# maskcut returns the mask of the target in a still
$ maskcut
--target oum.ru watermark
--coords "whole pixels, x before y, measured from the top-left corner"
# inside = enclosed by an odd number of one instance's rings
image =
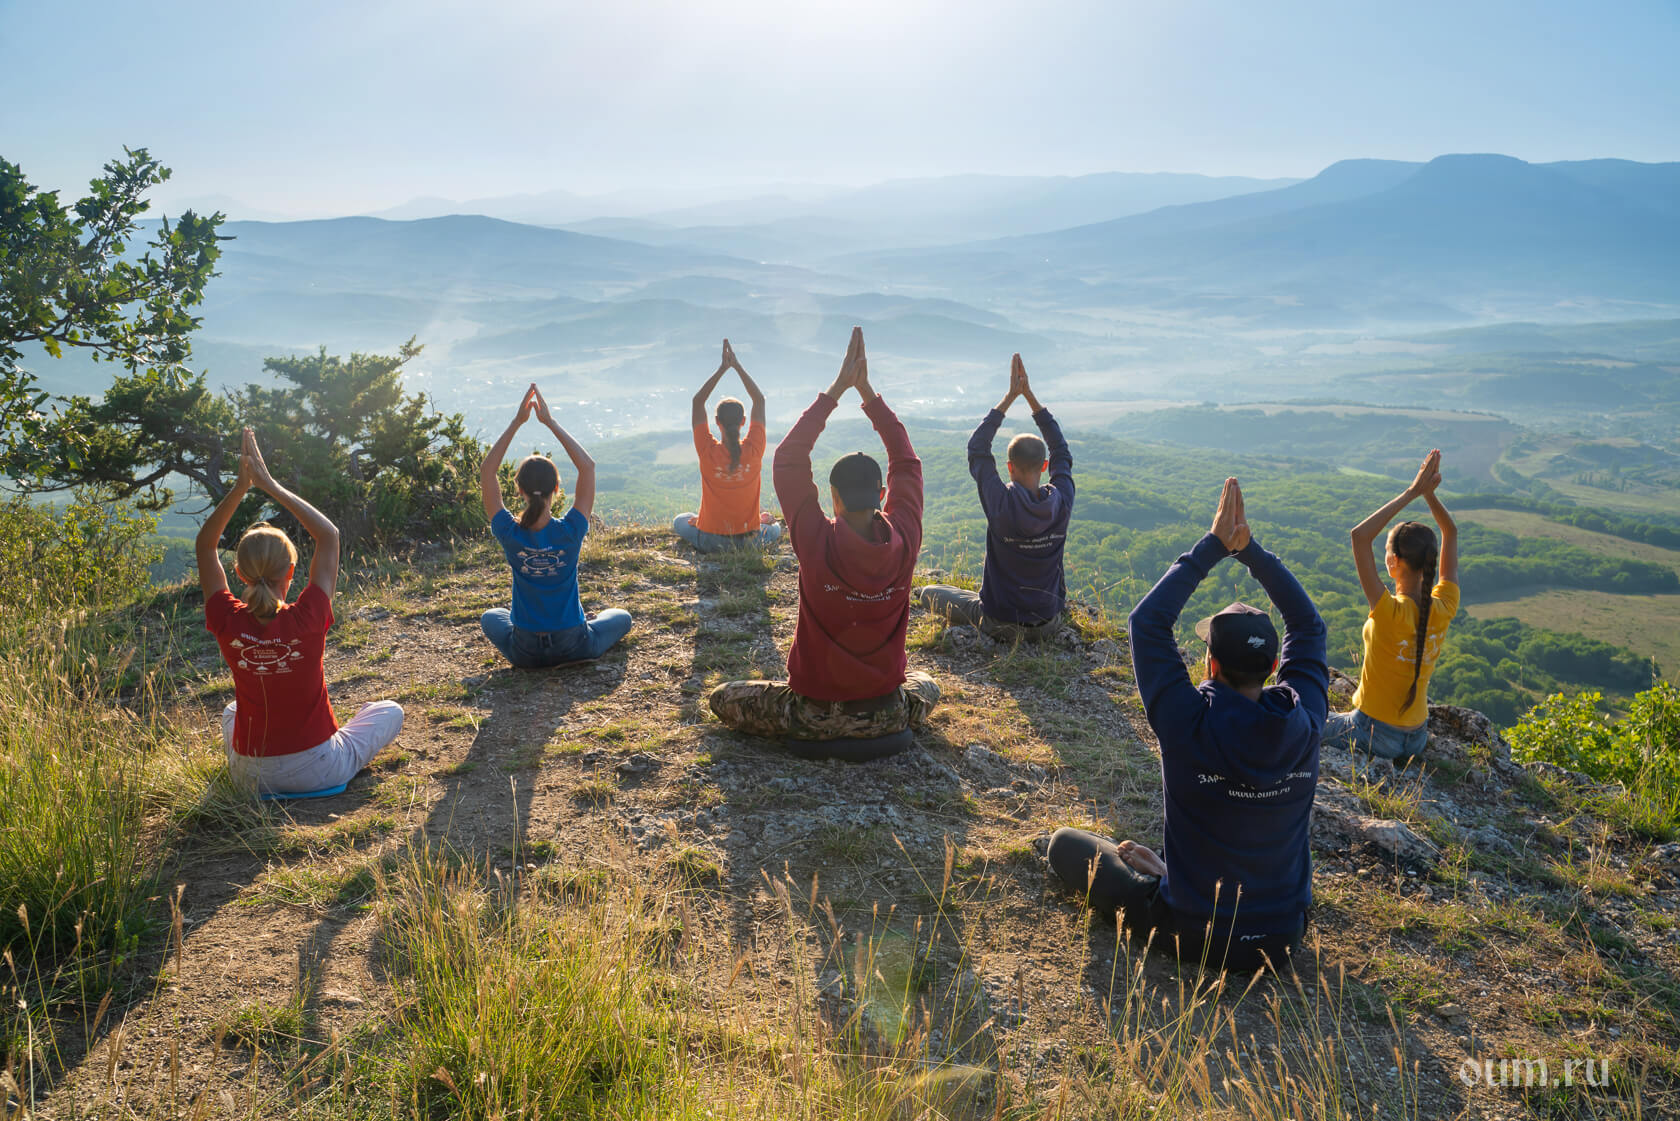
[[[1485,1059],[1465,1058],[1460,1065],[1459,1078],[1466,1086],[1485,1085],[1495,1087],[1547,1088],[1580,1086],[1592,1088],[1603,1088],[1611,1085],[1611,1064],[1608,1058],[1570,1058],[1551,1063],[1544,1058],[1519,1058]]]

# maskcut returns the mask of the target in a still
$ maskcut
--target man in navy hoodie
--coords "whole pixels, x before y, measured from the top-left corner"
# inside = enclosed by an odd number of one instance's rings
[[[1174,564],[1129,616],[1135,674],[1144,709],[1160,745],[1164,790],[1165,842],[1160,856],[1133,841],[1114,842],[1087,832],[1063,828],[1052,837],[1047,858],[1061,880],[1104,913],[1120,912],[1136,937],[1152,931],[1183,958],[1239,970],[1285,966],[1302,932],[1312,895],[1308,833],[1319,768],[1320,739],[1327,712],[1326,628],[1303,588],[1278,559],[1251,539],[1236,478],[1227,479],[1212,530]],[[1286,628],[1280,658],[1276,631],[1265,612],[1237,602],[1197,626],[1208,645],[1207,681],[1193,686],[1175,641],[1174,626],[1189,597],[1217,563],[1230,555],[1248,568],[1282,614]],[[1275,667],[1278,684],[1264,685]]]
[[[920,603],[957,621],[977,625],[994,637],[1039,639],[1053,633],[1066,601],[1063,553],[1074,501],[1071,452],[1056,420],[1033,394],[1019,353],[1013,356],[1009,392],[979,424],[968,443],[968,463],[989,523],[981,591],[977,593],[949,585],[925,585],[917,591]],[[1020,433],[1009,442],[1007,457],[1009,484],[1001,482],[991,446],[1010,405],[1019,396],[1026,400],[1043,437]],[[1047,485],[1040,481],[1047,470],[1051,478]]]

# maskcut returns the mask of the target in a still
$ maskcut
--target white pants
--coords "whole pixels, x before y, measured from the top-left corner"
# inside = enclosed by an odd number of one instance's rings
[[[325,742],[307,750],[278,756],[256,757],[237,754],[232,746],[237,704],[229,703],[222,716],[222,730],[230,771],[236,783],[254,785],[260,793],[296,793],[316,791],[347,782],[398,736],[404,721],[404,709],[394,701],[380,701],[364,704],[354,717]]]

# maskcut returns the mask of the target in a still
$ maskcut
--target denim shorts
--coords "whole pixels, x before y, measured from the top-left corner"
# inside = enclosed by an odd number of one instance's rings
[[[1381,758],[1397,760],[1423,755],[1428,743],[1427,725],[1407,730],[1376,719],[1357,709],[1346,713],[1331,713],[1327,718],[1322,737],[1323,745],[1352,750],[1356,749]]]

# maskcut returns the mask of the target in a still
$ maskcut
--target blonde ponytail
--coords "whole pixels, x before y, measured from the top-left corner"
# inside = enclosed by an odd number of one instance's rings
[[[285,579],[289,569],[296,564],[297,552],[289,538],[275,527],[264,524],[253,527],[242,536],[237,548],[236,558],[238,573],[246,583],[245,604],[259,620],[266,622],[276,617],[281,601],[270,585]]]

